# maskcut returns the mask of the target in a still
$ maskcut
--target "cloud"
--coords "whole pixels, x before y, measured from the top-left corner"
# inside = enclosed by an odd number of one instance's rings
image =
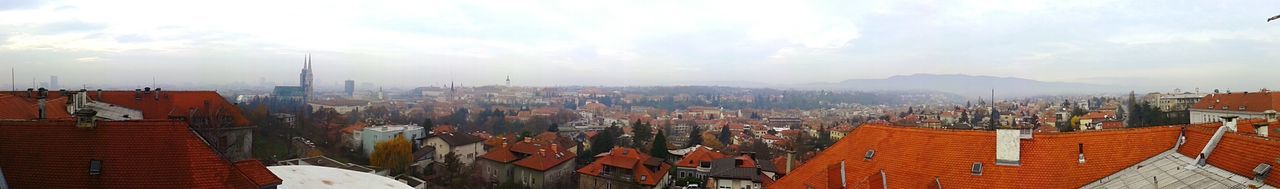
[[[76,32],[88,32],[99,31],[107,27],[107,25],[98,23],[92,23],[86,22],[79,20],[66,20],[45,24],[39,27],[35,30],[42,34],[52,35]]]
[[[102,58],[96,57],[84,57],[80,58],[76,58],[75,60],[78,62],[93,62],[98,61]]]
[[[0,1],[0,11],[13,10],[33,8],[37,7],[40,3],[39,4],[40,0],[6,0],[4,1]]]
[[[1068,1],[1039,0],[919,1],[619,1],[559,0],[540,2],[507,2],[443,0],[413,1],[380,0],[366,1],[314,0],[183,2],[148,0],[42,2],[20,0],[0,2],[0,19],[0,27],[0,55],[0,60],[53,71],[77,69],[51,69],[74,62],[67,57],[96,58],[97,65],[129,65],[103,68],[181,69],[198,75],[211,67],[238,66],[255,68],[255,72],[231,74],[189,80],[227,82],[276,77],[283,82],[296,72],[296,58],[306,52],[323,58],[322,78],[330,76],[407,86],[420,85],[426,81],[402,81],[402,76],[429,81],[466,78],[469,83],[499,83],[508,73],[526,84],[561,85],[588,82],[595,84],[656,84],[695,80],[737,80],[774,83],[820,82],[919,73],[957,73],[1021,77],[1055,81],[1079,81],[1105,77],[1115,69],[1137,70],[1165,66],[1170,74],[1206,65],[1263,70],[1280,69],[1280,65],[1267,64],[1280,56],[1269,53],[1280,46],[1280,28],[1260,20],[1273,15],[1269,1],[1251,0],[1229,3],[1186,0],[1157,3],[1102,0]],[[1193,75],[1193,77],[1234,78],[1232,74]],[[1272,85],[1256,81],[1251,85]]]

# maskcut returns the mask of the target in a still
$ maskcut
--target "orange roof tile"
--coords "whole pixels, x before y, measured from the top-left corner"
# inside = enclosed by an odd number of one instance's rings
[[[156,120],[180,118],[187,118],[193,115],[200,117],[206,117],[218,114],[230,118],[232,126],[247,126],[251,124],[238,107],[228,101],[214,91],[165,91],[161,92],[153,91],[146,94],[136,93],[132,91],[102,91],[100,96],[98,91],[88,91],[88,96],[90,100],[98,101],[135,110],[142,111],[143,119]],[[68,97],[58,92],[49,92],[48,98],[51,102],[56,101],[61,103],[60,107],[64,107]],[[26,96],[26,91],[5,91],[0,93],[18,97]],[[63,116],[66,111],[62,108],[61,112],[51,111],[49,115]],[[34,106],[36,101],[32,98],[20,98]],[[53,104],[48,106],[57,106],[60,104]],[[64,115],[69,118],[69,114]]]
[[[1229,133],[1224,135],[1207,160],[1209,164],[1238,175],[1253,175],[1252,171],[1254,167],[1260,164],[1268,164],[1274,167],[1280,167],[1280,163],[1275,162],[1280,155],[1280,141],[1268,140],[1248,134],[1238,133]],[[1194,158],[1198,156],[1201,151],[1221,124],[1217,123],[1208,123],[1204,124],[1196,124],[1186,127],[1186,141],[1177,152],[1183,155]],[[1270,176],[1263,182],[1273,186],[1280,185],[1280,177]],[[1246,128],[1252,130],[1252,125],[1238,124],[1238,129],[1242,130]]]
[[[615,147],[607,156],[599,158],[594,162],[577,170],[578,173],[587,176],[600,176],[600,173],[604,170],[604,166],[612,166],[632,170],[633,179],[643,185],[652,186],[656,185],[660,180],[671,168],[671,164],[661,163],[657,163],[657,171],[650,171],[644,164],[651,161],[651,156],[641,153],[635,149],[629,148]]]
[[[508,163],[519,159],[510,151],[509,147],[500,146],[480,156],[480,158],[502,163]]]
[[[702,147],[699,147],[694,150],[688,153],[681,159],[675,162],[675,166],[679,167],[694,168],[699,166],[703,162],[710,162],[715,159],[720,159],[726,157],[726,155],[717,152],[713,152]]]
[[[257,160],[244,160],[233,163],[239,171],[247,176],[248,178],[259,186],[270,186],[279,185],[282,183],[282,179],[278,177],[268,170],[264,164]]]
[[[870,176],[883,170],[888,178],[886,182],[891,188],[922,188],[932,183],[935,177],[945,186],[984,188],[1076,188],[1084,185],[1136,164],[1148,158],[1172,148],[1179,133],[1178,127],[1153,127],[1137,129],[1123,129],[1107,131],[1036,134],[1034,139],[1021,141],[1021,166],[995,166],[995,133],[987,131],[961,131],[895,127],[884,125],[864,125],[769,187],[774,188],[828,188],[832,183],[839,184],[828,170],[842,161],[846,163],[845,174],[850,183],[862,183]],[[969,171],[975,161],[984,164],[984,173],[980,176],[974,176]],[[1077,163],[1078,145],[1082,145],[1087,162],[1083,164]],[[864,161],[863,154],[869,150],[876,150],[876,155],[872,160]]]
[[[1275,110],[1280,111],[1280,93],[1262,92],[1249,92],[1245,93],[1237,93],[1213,94],[1203,97],[1202,100],[1192,106],[1193,109],[1209,109],[1235,111],[1241,111],[1240,107],[1244,107],[1243,111],[1252,112],[1262,112],[1268,110]]]
[[[259,179],[266,185],[273,180],[267,177],[270,173],[235,165],[223,159],[182,122],[149,120],[145,121],[99,121],[94,129],[76,128],[73,121],[0,121],[0,164],[10,187],[17,188],[184,188],[261,188],[254,180]],[[88,174],[90,160],[100,160],[102,173],[96,176]]]

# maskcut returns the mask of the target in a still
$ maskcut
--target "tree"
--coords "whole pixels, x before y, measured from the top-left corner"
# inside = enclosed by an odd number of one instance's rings
[[[699,145],[703,143],[703,137],[702,133],[703,133],[700,127],[695,125],[696,126],[691,126],[690,135],[687,142],[686,147],[690,147]]]
[[[818,134],[819,135],[815,145],[815,148],[822,149],[828,147],[834,143],[834,142],[831,137],[829,129],[825,126],[821,126],[819,129]],[[805,134],[800,134],[803,135]]]
[[[750,151],[755,152],[756,156],[755,155],[756,159],[772,159],[772,152],[770,147],[762,139],[756,138],[752,143],[750,147]]]
[[[726,146],[729,146],[733,145],[731,138],[732,136],[730,131],[728,125],[724,125],[721,130],[718,137],[717,137],[721,143],[722,144]]]
[[[559,132],[559,128],[558,130],[559,125],[557,123],[553,123],[548,127],[547,132],[550,132],[555,133]]]
[[[653,128],[647,123],[642,122],[638,119],[632,124],[633,140],[633,146],[644,146],[653,136]]]
[[[405,139],[403,135],[396,135],[396,137],[390,140],[377,143],[373,152],[370,156],[370,161],[371,165],[386,168],[391,170],[393,174],[400,173],[404,171],[413,160],[413,157],[411,145],[407,139]]]
[[[444,161],[441,168],[445,170],[441,171],[444,175],[440,178],[444,179],[441,184],[450,188],[456,188],[462,185],[465,181],[462,174],[464,164],[461,163],[459,158],[454,152],[450,152],[444,156]]]
[[[655,137],[652,143],[652,147],[650,149],[650,155],[657,158],[666,159],[670,157],[667,147],[667,143],[665,135],[663,132],[659,131]]]
[[[427,118],[423,121],[422,126],[426,131],[430,131],[434,130],[435,125],[432,120],[431,118]]]

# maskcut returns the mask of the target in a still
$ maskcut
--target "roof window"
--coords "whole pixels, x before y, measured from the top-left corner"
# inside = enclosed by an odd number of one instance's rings
[[[872,159],[874,157],[875,153],[875,151],[873,150],[869,150],[865,153],[864,157],[864,161],[868,161]]]
[[[95,159],[91,159],[90,161],[89,170],[89,174],[92,175],[99,175],[101,174],[102,164],[100,160]]]
[[[983,171],[983,167],[982,163],[978,162],[976,162],[972,164],[971,171],[972,175],[977,176],[981,176]]]

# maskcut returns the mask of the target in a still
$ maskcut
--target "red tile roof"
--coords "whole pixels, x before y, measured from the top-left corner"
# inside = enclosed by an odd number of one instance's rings
[[[271,173],[252,169],[240,170],[230,162],[223,159],[205,143],[183,122],[169,121],[99,121],[94,129],[76,128],[73,121],[0,121],[0,165],[3,169],[9,186],[16,188],[261,188],[254,182],[255,178],[270,182],[265,175]],[[88,174],[90,160],[98,160],[102,163],[101,174],[94,176]]]
[[[39,109],[37,100],[33,98],[26,98],[23,96],[18,96],[7,94],[0,94],[0,107],[5,107],[0,109],[0,120],[33,120],[38,118],[38,111]],[[57,99],[50,99],[46,101],[46,118],[51,119],[72,119],[71,115],[66,111],[66,98],[59,98]]]
[[[599,158],[594,162],[577,170],[578,173],[588,176],[594,176],[598,177],[606,165],[631,170],[634,177],[632,180],[637,181],[642,185],[653,186],[657,184],[661,179],[671,168],[671,164],[659,163],[657,171],[651,171],[643,165],[651,160],[651,156],[641,153],[635,149],[617,147],[610,151],[608,155]]]
[[[509,163],[518,159],[510,150],[509,147],[503,146],[499,146],[479,157],[480,158],[502,163]]]
[[[551,150],[548,148],[544,148],[545,151],[541,151],[524,158],[514,163],[517,166],[523,167],[539,171],[545,171],[554,167],[570,161],[576,156],[571,152],[562,150],[556,151]]]
[[[1238,175],[1253,175],[1252,171],[1255,166],[1265,163],[1275,167],[1280,167],[1280,163],[1275,162],[1280,155],[1280,141],[1268,140],[1245,133],[1229,133],[1224,135],[1207,160],[1209,164]],[[1205,124],[1197,124],[1187,127],[1186,135],[1186,142],[1177,151],[1183,155],[1193,158],[1197,157],[1221,123],[1207,123]],[[1268,185],[1275,186],[1280,185],[1280,177],[1270,176],[1264,182]],[[1238,124],[1238,130],[1248,129],[1252,131],[1252,126],[1248,124]],[[1273,127],[1278,124],[1272,123]]]
[[[1268,110],[1275,110],[1280,111],[1280,93],[1262,92],[1250,92],[1246,93],[1237,93],[1213,94],[1203,97],[1201,101],[1192,106],[1193,109],[1212,109],[1217,110],[1240,111],[1241,105],[1246,108],[1242,111],[1253,112],[1262,112]]]
[[[864,125],[769,187],[774,188],[828,188],[832,183],[839,184],[838,167],[841,160],[846,162],[845,177],[853,187],[864,187],[869,176],[885,171],[887,183],[891,188],[922,188],[932,183],[935,176],[943,186],[982,188],[1076,188],[1105,177],[1172,148],[1179,133],[1179,127],[1155,127],[1136,129],[1121,129],[1108,131],[1036,134],[1032,140],[1021,140],[1021,166],[995,166],[995,133],[987,131],[961,131],[895,127],[884,125]],[[969,170],[975,161],[985,165],[982,176],[973,176]],[[1081,143],[1087,162],[1082,164],[1077,163],[1078,147]],[[871,161],[864,161],[863,156],[867,150],[876,150],[876,155]],[[835,176],[827,172],[835,165]]]
[[[698,167],[701,162],[707,162],[709,163],[713,160],[727,157],[724,154],[708,150],[702,147],[699,147],[694,150],[688,153],[681,159],[675,162],[675,166],[679,167],[694,168]]]
[[[143,112],[144,119],[160,119],[187,118],[193,114],[200,118],[218,114],[229,117],[233,126],[247,126],[251,124],[238,107],[228,101],[214,91],[167,91],[159,92],[155,91],[135,97],[135,91],[102,91],[100,96],[97,91],[88,91],[88,96],[90,100],[103,102]],[[55,101],[61,103],[48,105],[62,107],[60,111],[51,111],[49,116],[64,116],[70,119],[70,115],[66,113],[65,106],[68,96],[64,96],[58,92],[50,91],[48,97],[49,101]],[[26,91],[0,91],[0,96],[7,95],[15,97],[22,97],[26,96]],[[29,103],[31,107],[35,107],[35,98],[18,98]],[[14,103],[12,99],[6,100],[0,97],[0,105],[10,105],[2,103]],[[7,113],[0,113],[0,119],[5,118]],[[31,109],[32,115],[36,109]]]
[[[252,181],[259,186],[268,186],[279,185],[282,183],[282,179],[278,177],[268,170],[264,164],[257,160],[243,160],[234,163],[235,167]]]

